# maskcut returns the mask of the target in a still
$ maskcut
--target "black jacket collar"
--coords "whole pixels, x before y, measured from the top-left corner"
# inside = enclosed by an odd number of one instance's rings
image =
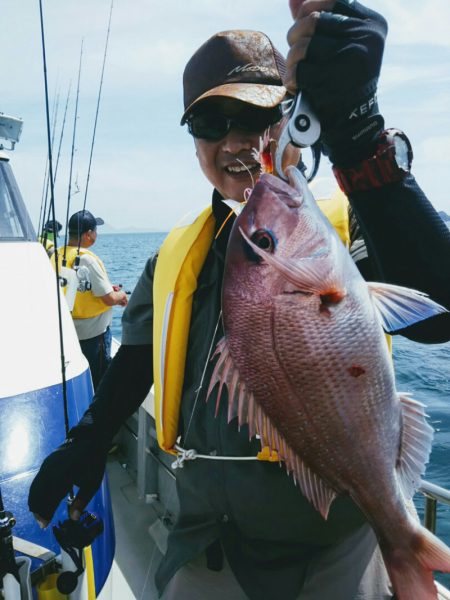
[[[224,260],[229,237],[231,232],[232,226],[236,217],[232,215],[225,224],[222,230],[220,231],[222,226],[229,215],[231,210],[223,201],[223,197],[215,188],[212,197],[212,211],[216,221],[215,232],[215,236],[220,232],[220,233],[213,243],[213,248],[223,261]]]

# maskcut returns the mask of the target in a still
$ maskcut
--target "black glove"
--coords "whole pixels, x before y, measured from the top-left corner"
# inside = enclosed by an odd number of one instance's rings
[[[107,456],[112,439],[126,419],[137,410],[150,389],[152,381],[152,345],[121,346],[101,382],[92,403],[83,416],[79,423],[70,430],[67,440],[55,451],[46,458],[31,485],[29,496],[29,507],[32,512],[50,521],[59,503],[71,490],[73,485],[79,486],[79,491],[72,507],[82,510],[99,488],[104,474]]]
[[[108,446],[99,444],[97,440],[86,438],[73,438],[69,437],[65,442],[45,459],[38,473],[31,484],[28,501],[30,511],[42,517],[47,521],[51,520],[59,504],[68,494],[74,485],[78,486],[77,503],[83,508],[94,495],[100,486],[104,475],[108,450]]]
[[[309,100],[321,123],[322,129],[322,146],[324,154],[328,155],[332,163],[342,167],[349,166],[369,156],[373,148],[374,141],[384,127],[384,121],[378,110],[376,94],[378,79],[381,67],[385,40],[387,33],[387,23],[381,15],[365,7],[357,1],[337,0],[332,12],[322,12],[318,21],[316,29],[308,48],[305,60],[299,62],[297,68],[297,80],[298,88],[306,92]]]

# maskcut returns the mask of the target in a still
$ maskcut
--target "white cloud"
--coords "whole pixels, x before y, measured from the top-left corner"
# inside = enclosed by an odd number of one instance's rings
[[[414,86],[423,89],[430,88],[435,85],[444,86],[450,86],[450,61],[431,65],[415,65],[412,60],[407,62],[398,60],[395,63],[386,65],[382,73],[380,80],[380,89],[387,92],[393,89],[401,90],[408,86]]]
[[[233,28],[251,28],[266,31],[281,51],[287,52],[286,33],[291,24],[287,0],[176,0],[170,3],[151,0],[115,0],[91,182],[89,201],[113,226],[131,225],[167,228],[191,206],[200,206],[208,201],[210,187],[199,172],[191,142],[179,126],[182,90],[181,79],[184,65],[194,50],[216,31]],[[448,136],[450,132],[450,2],[446,0],[366,0],[371,7],[386,15],[390,27],[380,87],[380,105],[388,126],[402,126],[415,143],[415,171],[434,204],[450,212],[450,200],[447,196],[450,180]],[[2,0],[2,87],[0,111],[24,117],[24,132],[13,159],[17,177],[34,214],[38,212],[46,151],[45,119],[38,7],[19,0]],[[76,168],[84,181],[102,62],[110,0],[47,0],[44,4],[50,93],[53,97],[57,81],[64,97],[70,79],[76,82],[81,36],[85,38],[77,140]],[[72,116],[68,120],[58,194],[63,207],[65,202]],[[326,177],[331,173],[325,164],[321,172]]]
[[[177,222],[181,215],[192,209],[201,207],[210,202],[212,187],[202,176],[192,148],[192,140],[180,137],[178,144],[179,152],[175,153],[173,147],[156,147],[140,146],[126,152],[118,152],[111,148],[96,155],[91,174],[88,197],[88,208],[103,217],[111,225],[118,228],[133,226],[167,230]],[[31,214],[33,223],[37,225],[40,208],[42,184],[44,177],[44,165],[40,152],[16,152],[11,161],[24,198]],[[65,218],[67,203],[68,171],[68,161],[63,159],[55,189],[57,217],[62,222]],[[75,169],[74,181],[78,181],[80,192],[72,196],[70,214],[83,207],[86,178],[86,164],[80,169]],[[76,191],[74,183],[71,191]]]
[[[366,3],[372,8],[380,12],[387,18],[389,25],[389,40],[397,44],[416,45],[423,44],[450,47],[450,3],[446,0],[407,0],[373,0]]]
[[[435,137],[430,137],[422,141],[417,149],[417,154],[420,158],[421,163],[432,164],[436,167],[439,166],[449,166],[450,162],[450,135],[445,136]]]

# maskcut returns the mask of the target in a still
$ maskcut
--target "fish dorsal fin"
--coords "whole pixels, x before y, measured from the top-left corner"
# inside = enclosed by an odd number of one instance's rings
[[[402,413],[402,434],[398,469],[401,487],[406,498],[411,498],[420,486],[421,477],[425,470],[425,466],[428,461],[431,450],[433,434],[433,429],[427,422],[423,404],[416,401],[407,394],[398,393],[398,397],[401,405]]]
[[[337,494],[334,490],[330,487],[301,460],[272,423],[263,410],[255,401],[253,394],[240,379],[238,370],[234,365],[226,340],[222,338],[218,344],[214,356],[218,356],[207,393],[208,398],[214,386],[218,383],[219,387],[216,404],[216,415],[217,413],[224,384],[228,389],[228,423],[237,416],[239,428],[248,423],[250,440],[257,434],[261,437],[262,446],[267,446],[272,454],[274,450],[285,464],[287,472],[291,474],[303,493],[323,517],[327,519],[330,506]]]
[[[386,332],[392,332],[406,327],[435,315],[446,312],[446,309],[432,300],[425,294],[419,291],[391,284],[371,282],[367,284],[376,308],[381,319],[383,327]]]
[[[239,427],[243,424],[248,422],[249,406],[254,407],[253,394],[248,391],[246,385],[241,380],[238,369],[235,367],[225,339],[224,337],[218,343],[213,357],[218,357],[215,367],[212,374],[207,394],[208,399],[214,386],[219,382],[219,388],[216,401],[216,415],[217,415],[224,384],[228,389],[228,423],[237,416]],[[254,413],[254,408],[250,411]]]

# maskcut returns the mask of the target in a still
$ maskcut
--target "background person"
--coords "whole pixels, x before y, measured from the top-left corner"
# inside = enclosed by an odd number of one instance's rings
[[[89,363],[94,387],[96,389],[111,360],[111,334],[110,327],[112,320],[112,307],[116,305],[126,306],[128,301],[127,296],[118,286],[113,286],[109,279],[104,265],[100,258],[88,249],[95,244],[97,237],[97,226],[104,224],[103,219],[94,217],[88,210],[82,210],[72,215],[69,220],[68,227],[69,238],[66,252],[67,266],[72,266],[80,248],[80,261],[78,272],[87,288],[85,291],[77,291],[72,316],[82,351]],[[64,246],[58,249],[60,265],[64,254]]]
[[[39,236],[38,240],[43,244],[46,250],[49,257],[53,256],[54,250],[54,241],[55,231],[57,238],[62,228],[62,224],[57,221],[48,220],[43,227],[42,236]]]
[[[195,231],[198,239],[211,226],[201,260],[177,245],[171,254],[164,245],[159,255],[149,259],[123,316],[123,343],[100,385],[95,400],[78,425],[72,428],[66,442],[46,459],[31,487],[29,505],[44,526],[74,482],[81,489],[70,510],[75,519],[101,483],[110,441],[120,426],[141,404],[158,373],[163,356],[168,369],[166,382],[175,382],[180,388],[164,401],[164,414],[177,423],[182,446],[210,456],[255,456],[261,450],[259,440],[249,440],[247,427],[237,428],[236,420],[228,424],[226,399],[222,399],[215,417],[216,388],[206,404],[205,397],[214,362],[209,360],[210,351],[223,334],[220,317],[221,285],[226,247],[231,225],[222,197],[243,201],[244,193],[260,170],[251,152],[267,128],[275,141],[283,124],[279,106],[287,93],[282,84],[286,63],[263,33],[248,31],[228,31],[212,36],[193,56],[184,70],[184,112],[182,122],[187,122],[202,171],[214,187],[211,208],[185,229],[190,234]],[[278,464],[264,461],[193,460],[177,471],[176,483],[181,512],[169,537],[168,549],[155,578],[164,600],[279,600],[386,600],[392,596],[384,567],[380,561],[375,536],[360,511],[348,497],[341,496],[332,504],[328,521],[324,521]],[[450,306],[450,235],[407,169],[398,180],[348,194],[368,243],[370,260],[378,279],[424,290],[440,303]],[[181,259],[180,251],[191,257],[189,267],[197,261],[198,272],[189,288],[187,278],[182,278],[173,300],[188,317],[184,331],[171,340],[181,352],[161,351],[160,324],[169,262]],[[325,30],[315,39],[315,26],[323,17],[330,20],[330,13],[314,14],[316,10],[346,12],[350,4],[316,0],[303,4],[304,13],[298,16],[290,61],[291,75],[297,64],[293,54],[304,51],[299,58],[314,74],[315,62],[309,63],[306,49],[313,39],[318,47],[333,48]],[[327,154],[334,156],[333,139],[349,147],[350,167],[377,152],[380,130],[359,146],[347,138],[347,120],[337,113],[335,138],[327,137]],[[450,340],[450,321],[448,313],[403,332],[423,342]],[[351,18],[367,36],[357,36],[369,44],[372,30],[384,30],[382,17],[374,13],[370,20],[359,3],[351,4],[356,14]],[[353,38],[345,20],[337,18],[331,40],[350,45]],[[310,99],[320,96],[320,108],[326,104],[328,76],[320,77],[320,93],[311,86]],[[356,69],[350,69],[345,80],[341,76],[342,92],[351,97],[351,86],[359,89],[361,81],[351,79]],[[342,58],[339,46],[327,54],[326,69],[332,74]],[[299,154],[292,149],[285,162],[295,165]],[[371,55],[378,69],[381,65],[382,51]],[[367,73],[372,81],[372,92],[376,87],[376,75]],[[325,113],[322,123],[326,132],[330,124]],[[359,47],[352,47],[346,55],[348,61]],[[334,87],[327,102],[334,105]],[[366,129],[362,118],[357,126]],[[79,468],[89,462],[90,470]]]

